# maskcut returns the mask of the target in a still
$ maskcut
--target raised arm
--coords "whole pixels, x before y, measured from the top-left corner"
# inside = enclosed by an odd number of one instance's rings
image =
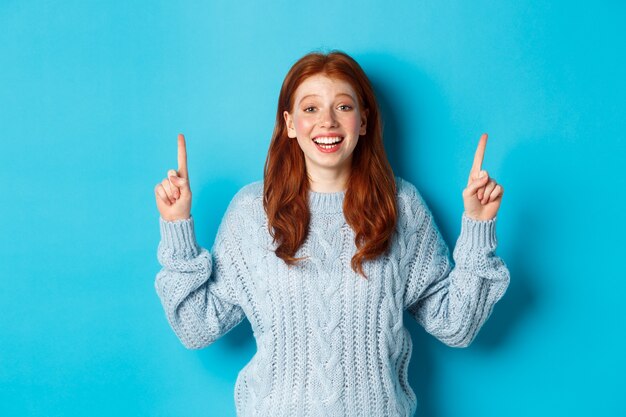
[[[463,214],[460,234],[451,261],[449,249],[442,237],[431,212],[420,197],[415,225],[409,226],[414,234],[413,243],[407,247],[409,259],[402,263],[406,265],[407,283],[404,308],[423,326],[425,330],[447,345],[454,347],[466,347],[470,345],[483,325],[490,315],[495,304],[504,295],[510,280],[510,274],[505,264],[495,253],[497,242],[495,232],[495,218],[488,221],[474,220]]]
[[[415,197],[410,202],[405,227],[409,230],[408,257],[403,264],[410,265],[405,269],[408,277],[405,295],[405,306],[413,317],[430,333],[449,346],[465,347],[469,345],[491,313],[495,303],[504,295],[510,280],[510,274],[505,264],[495,253],[497,244],[496,233],[496,217],[503,195],[503,188],[481,168],[487,141],[487,134],[482,134],[478,144],[466,187],[463,191],[464,211],[462,217],[461,232],[454,250],[452,263],[448,247],[443,239],[430,210],[415,188],[411,194]]]
[[[199,349],[212,343],[242,321],[245,316],[238,299],[238,283],[245,272],[241,267],[241,261],[237,256],[234,198],[220,225],[211,253],[197,244],[194,227],[194,220],[190,213],[191,195],[188,178],[184,137],[179,135],[179,171],[169,170],[168,177],[155,190],[160,216],[160,226],[161,240],[158,247],[157,257],[162,268],[156,275],[155,288],[163,306],[167,319],[177,336],[186,347],[192,349]]]

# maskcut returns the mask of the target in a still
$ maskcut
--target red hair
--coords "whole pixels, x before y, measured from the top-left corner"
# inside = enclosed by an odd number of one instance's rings
[[[278,244],[275,253],[290,266],[303,259],[294,257],[296,252],[305,240],[309,229],[310,215],[308,204],[308,193],[310,185],[307,177],[304,155],[297,142],[289,138],[283,116],[284,111],[292,112],[295,90],[308,77],[319,74],[348,82],[357,94],[360,108],[368,111],[366,135],[360,137],[352,155],[352,163],[343,205],[344,217],[355,233],[355,243],[357,250],[351,261],[352,269],[366,278],[363,269],[363,261],[376,259],[389,248],[397,221],[396,188],[394,174],[386,156],[382,140],[382,126],[377,102],[371,83],[358,63],[348,55],[340,51],[335,50],[326,54],[317,52],[308,53],[293,65],[284,79],[279,96],[275,125],[264,169],[264,208],[268,217],[270,234]]]

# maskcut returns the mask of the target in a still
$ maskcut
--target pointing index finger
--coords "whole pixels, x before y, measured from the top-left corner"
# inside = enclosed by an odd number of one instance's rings
[[[188,179],[187,162],[186,146],[185,139],[183,134],[178,134],[178,173],[181,178]]]
[[[483,133],[480,138],[478,146],[475,153],[473,164],[470,174],[471,176],[476,177],[481,170],[487,141],[487,133]]]

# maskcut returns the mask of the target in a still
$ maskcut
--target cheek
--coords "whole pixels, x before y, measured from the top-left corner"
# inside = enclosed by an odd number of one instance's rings
[[[342,122],[343,126],[349,130],[356,130],[358,131],[360,127],[360,120],[359,116],[354,113],[353,114],[347,115],[343,121]]]
[[[299,118],[294,121],[294,123],[295,127],[298,133],[299,132],[304,133],[311,129],[312,125],[313,125],[313,121],[306,118]]]

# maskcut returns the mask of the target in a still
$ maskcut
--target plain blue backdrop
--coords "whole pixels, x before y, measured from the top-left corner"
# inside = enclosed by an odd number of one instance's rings
[[[481,416],[626,415],[624,399],[625,347],[624,201],[626,60],[624,47],[626,8],[622,2],[516,1],[415,1],[301,2],[4,0],[0,1],[0,172],[0,416],[234,416],[235,377],[257,349],[247,320],[204,351],[186,350],[170,330],[154,288],[159,228],[153,189],[170,168],[176,169],[176,136],[182,131],[187,138],[194,213],[199,244],[210,247],[227,204],[239,187],[261,178],[282,79],[295,60],[313,50],[341,49],[352,55],[370,76],[383,110],[386,147],[395,172],[416,185],[431,208],[451,250],[460,230],[463,191],[481,132],[490,133],[483,167],[506,189],[497,222],[498,252],[510,269],[512,284],[473,344],[467,349],[451,349],[433,338],[405,314],[414,342],[409,380],[419,400],[418,417]]]

